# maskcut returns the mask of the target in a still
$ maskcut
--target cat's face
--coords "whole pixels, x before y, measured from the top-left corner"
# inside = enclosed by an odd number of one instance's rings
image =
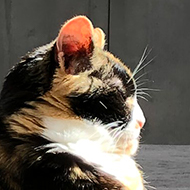
[[[75,152],[80,149],[80,143],[85,142],[81,145],[84,147],[91,143],[98,142],[100,147],[103,151],[124,153],[130,155],[136,152],[138,145],[140,131],[145,121],[143,113],[137,101],[135,81],[129,68],[110,53],[104,50],[105,36],[102,30],[98,28],[94,28],[91,22],[85,16],[78,16],[70,20],[62,27],[56,41],[47,46],[42,47],[27,56],[22,62],[17,65],[7,77],[2,94],[5,104],[4,108],[9,116],[8,121],[12,123],[12,130],[22,134],[31,133],[38,133],[44,137],[67,146]],[[21,122],[28,127],[23,128],[14,124]],[[27,118],[29,116],[35,118],[35,122],[30,122]],[[40,123],[40,127],[35,123]]]
[[[80,16],[68,21],[62,28],[56,42],[56,56],[59,63],[60,67],[56,72],[51,91],[51,95],[46,95],[50,97],[53,96],[58,98],[60,102],[64,102],[69,107],[68,118],[81,121],[85,123],[89,122],[94,126],[99,125],[104,129],[105,137],[112,141],[110,151],[121,151],[130,154],[135,154],[138,145],[140,130],[144,124],[145,120],[143,113],[137,101],[135,80],[133,79],[131,71],[122,62],[107,51],[103,50],[105,41],[103,31],[98,28],[94,29],[90,21],[85,17]],[[93,136],[90,132],[89,134]]]

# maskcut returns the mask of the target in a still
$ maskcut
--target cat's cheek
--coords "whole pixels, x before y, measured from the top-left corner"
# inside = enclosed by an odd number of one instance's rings
[[[139,147],[140,136],[140,132],[141,132],[140,128],[135,128],[134,131],[134,138],[129,140],[127,144],[126,151],[127,155],[128,155],[132,156],[135,155]]]

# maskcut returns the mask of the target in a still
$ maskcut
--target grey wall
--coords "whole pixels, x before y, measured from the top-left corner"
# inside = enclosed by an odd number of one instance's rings
[[[157,56],[153,62],[143,70],[145,71],[152,71],[143,78],[149,78],[150,82],[146,85],[150,88],[156,88],[160,89],[160,92],[150,92],[152,98],[148,98],[150,102],[140,101],[141,104],[144,109],[147,121],[143,135],[143,142],[148,143],[175,144],[190,144],[190,67],[190,0],[120,0],[116,1],[112,0],[111,3],[110,46],[111,51],[112,51],[133,68],[136,66],[145,46],[149,45],[149,49],[153,48],[152,53],[148,56],[149,60],[155,56]]]
[[[141,143],[166,144],[190,144],[190,129],[189,125],[190,105],[190,78],[189,74],[190,64],[190,0],[83,0],[56,0],[52,1],[42,0],[22,0],[18,1],[8,0],[0,0],[0,58],[1,62],[0,67],[0,82],[8,70],[13,64],[19,61],[19,57],[35,47],[46,43],[55,38],[62,23],[74,15],[84,14],[93,20],[94,25],[102,27],[107,34],[108,44],[111,51],[134,69],[142,55],[144,49],[148,44],[148,49],[153,49],[145,63],[155,56],[157,56],[151,64],[142,70],[141,74],[150,71],[144,78],[150,80],[144,87],[160,89],[160,92],[149,92],[152,98],[147,97],[149,101],[140,100],[140,103],[144,110],[147,120],[146,124],[142,133],[143,138]]]

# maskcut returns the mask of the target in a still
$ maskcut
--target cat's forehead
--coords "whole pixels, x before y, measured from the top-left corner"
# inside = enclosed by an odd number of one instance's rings
[[[98,70],[100,68],[104,69],[108,71],[113,70],[113,68],[117,69],[119,71],[127,74],[129,78],[132,77],[132,73],[129,67],[126,66],[121,60],[117,58],[111,53],[107,51],[102,50],[98,48],[95,48],[91,59],[91,63],[93,64],[93,68]]]
[[[128,81],[130,81],[130,83],[134,83],[131,85],[134,86],[135,84],[135,82],[132,76],[132,73],[128,67],[119,59],[109,52],[102,50],[98,48],[95,48],[93,54],[91,58],[91,64],[93,65],[90,71],[89,70],[90,74],[89,76],[92,76],[97,78],[101,80],[105,83],[106,83],[110,86],[121,88],[126,88],[127,85],[128,87]]]

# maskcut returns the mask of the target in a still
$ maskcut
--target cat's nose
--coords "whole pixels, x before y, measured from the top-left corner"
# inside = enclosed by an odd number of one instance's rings
[[[138,127],[141,128],[144,126],[145,121],[141,121],[137,120]]]

